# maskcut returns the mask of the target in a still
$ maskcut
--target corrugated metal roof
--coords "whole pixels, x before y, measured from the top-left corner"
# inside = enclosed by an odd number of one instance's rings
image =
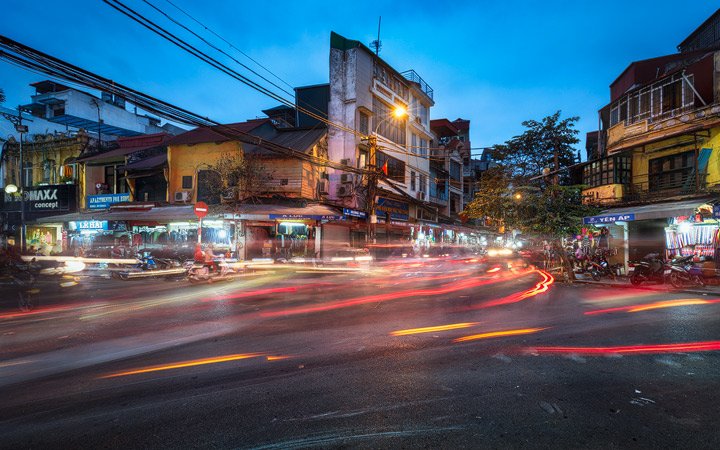
[[[270,123],[270,119],[265,118],[263,119],[255,119],[244,122],[234,123],[211,127],[200,127],[178,135],[172,138],[167,145],[190,145],[202,143],[217,142],[225,142],[233,139],[222,133],[222,129],[228,129],[244,133],[247,133],[266,123]]]

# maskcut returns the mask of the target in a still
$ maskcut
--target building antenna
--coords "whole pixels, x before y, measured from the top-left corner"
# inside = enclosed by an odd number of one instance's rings
[[[381,16],[379,16],[378,27],[378,31],[377,40],[375,40],[370,43],[370,47],[374,49],[377,57],[379,55],[379,51],[382,45],[380,38],[381,18]]]

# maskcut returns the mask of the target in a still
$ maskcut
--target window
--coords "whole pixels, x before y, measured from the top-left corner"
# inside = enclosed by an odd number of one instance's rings
[[[406,141],[406,125],[405,118],[397,118],[392,115],[393,108],[389,106],[375,97],[373,97],[374,119],[377,133],[394,142],[401,145],[405,145]]]
[[[681,188],[687,184],[694,181],[693,176],[695,172],[696,163],[694,150],[664,157],[649,160],[649,191],[657,191]]]
[[[413,154],[418,154],[419,152],[418,137],[416,134],[412,133],[411,136],[411,143],[410,152]]]
[[[416,189],[416,173],[415,171],[411,171],[410,174],[410,187],[411,191],[415,191]]]
[[[220,197],[219,193],[222,187],[220,176],[218,173],[212,170],[199,170],[197,176],[197,201],[203,201],[209,204],[218,204],[220,201]]]
[[[63,102],[61,103],[54,104],[50,106],[51,112],[51,117],[57,117],[61,116],[65,114],[65,103]]]
[[[392,157],[381,152],[377,152],[377,167],[379,168],[384,166],[387,161],[388,173],[387,177],[394,181],[398,182],[405,183],[405,162],[398,159]]]
[[[428,141],[425,139],[420,138],[422,139],[419,139],[419,144],[420,148],[419,150],[420,156],[425,157],[429,156],[428,155]]]
[[[461,167],[459,163],[455,161],[450,161],[449,168],[450,173],[450,177],[458,182],[461,178]]]
[[[53,184],[57,182],[56,175],[56,165],[54,160],[48,160],[43,161],[42,165],[43,173],[43,183]]]
[[[31,162],[27,161],[25,162],[24,163],[24,175],[22,187],[29,186],[27,187],[33,186],[33,167]]]
[[[191,176],[182,176],[182,189],[192,189],[193,185],[193,177]]]
[[[628,125],[647,119],[658,120],[673,116],[694,106],[695,100],[692,88],[694,78],[693,74],[686,75],[687,80],[680,74],[676,74],[621,98],[610,110],[610,127],[622,122]]]
[[[427,179],[426,175],[420,173],[419,178],[419,184],[418,188],[419,192],[426,192],[427,190]]]
[[[583,183],[589,186],[594,187],[611,184],[629,184],[631,179],[631,161],[630,157],[622,156],[615,156],[592,162],[584,167],[583,176]]]
[[[369,133],[369,116],[365,113],[363,112],[359,112],[359,130],[361,134],[368,135]]]

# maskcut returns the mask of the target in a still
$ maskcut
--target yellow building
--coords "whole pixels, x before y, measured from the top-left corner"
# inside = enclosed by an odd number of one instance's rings
[[[719,229],[713,207],[720,192],[720,86],[714,81],[720,79],[720,53],[712,49],[695,48],[685,52],[634,62],[610,85],[611,103],[600,110],[601,129],[596,157],[582,166],[585,201],[607,208],[598,216],[585,219],[585,223],[608,227],[611,235],[611,245],[617,252],[614,262],[642,259],[646,254],[656,252],[667,257],[690,254],[713,257],[720,244],[709,229]],[[678,240],[678,227],[686,234]]]

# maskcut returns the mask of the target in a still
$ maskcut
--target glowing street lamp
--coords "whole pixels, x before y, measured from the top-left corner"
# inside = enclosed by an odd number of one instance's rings
[[[4,189],[5,193],[9,194],[13,194],[18,192],[18,188],[16,185],[12,184],[8,184]]]

